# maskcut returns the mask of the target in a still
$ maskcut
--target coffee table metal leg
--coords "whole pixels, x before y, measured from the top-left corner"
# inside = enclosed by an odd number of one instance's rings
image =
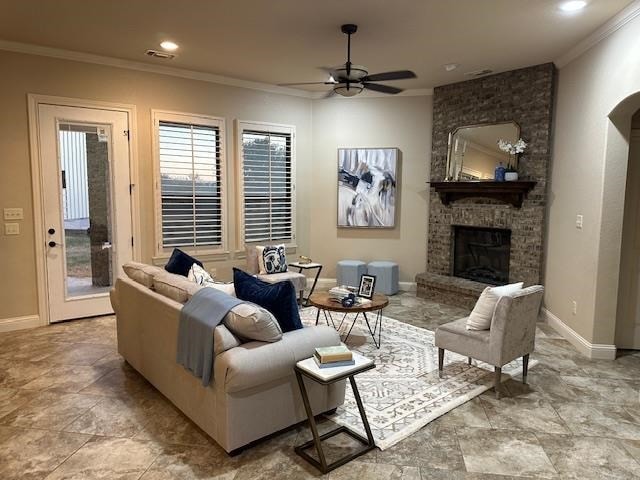
[[[382,320],[382,310],[378,310],[375,321],[373,331],[371,328],[369,320],[365,312],[362,313],[365,319],[365,322],[372,337],[374,344],[377,348],[380,348],[381,342]],[[378,332],[378,341],[376,341],[376,332]]]
[[[322,448],[320,436],[318,432],[316,423],[310,404],[306,388],[301,374],[296,370],[296,377],[301,393],[310,428],[312,433],[322,473],[327,471],[327,463]],[[359,409],[362,402],[359,400]]]
[[[348,331],[347,335],[346,336],[343,341],[346,343],[348,338],[349,338],[351,332],[357,321],[358,317],[360,314],[360,312],[357,312],[352,324]],[[346,318],[346,315],[345,316]],[[343,320],[344,322],[344,319]]]

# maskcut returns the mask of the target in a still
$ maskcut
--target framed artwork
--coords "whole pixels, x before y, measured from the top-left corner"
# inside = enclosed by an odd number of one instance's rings
[[[395,228],[395,218],[397,187],[398,148],[339,148],[338,153],[338,202],[337,223],[338,227],[366,228]]]
[[[369,299],[373,297],[375,289],[376,276],[366,274],[361,276],[360,281],[358,292],[358,296]]]

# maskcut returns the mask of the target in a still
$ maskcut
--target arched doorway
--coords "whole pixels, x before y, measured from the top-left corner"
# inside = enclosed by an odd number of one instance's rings
[[[623,295],[624,302],[628,300],[627,293],[622,293],[630,289],[625,286],[621,288],[621,264],[623,252],[623,237],[625,214],[625,204],[632,127],[632,118],[640,109],[640,92],[626,98],[612,110],[607,120],[607,126],[601,211],[596,283],[594,337],[599,338],[602,343],[613,343],[619,348],[629,348],[630,344],[625,341],[625,345],[617,343],[618,323],[622,333],[625,320],[618,319],[619,295]],[[622,269],[624,281],[629,280],[629,274],[626,269]],[[630,258],[627,251],[624,260]]]
[[[631,131],[629,141],[629,150],[622,236],[616,323],[615,344],[618,348],[633,349],[640,349],[640,110],[633,115],[631,122]]]

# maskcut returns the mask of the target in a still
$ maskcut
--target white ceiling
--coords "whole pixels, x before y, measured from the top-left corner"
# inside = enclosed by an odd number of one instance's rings
[[[417,79],[386,83],[406,88],[429,88],[466,79],[465,72],[486,68],[499,72],[555,60],[629,4],[632,0],[590,0],[586,9],[573,16],[559,12],[560,0],[105,0],[0,0],[0,39],[51,47],[203,72],[270,84],[324,80],[327,76],[317,67],[338,65],[345,62],[346,38],[339,30],[342,23],[355,23],[360,26],[352,42],[352,62],[367,66],[370,73],[400,69],[411,69],[418,75]],[[180,47],[174,60],[165,61],[144,56],[145,49],[157,48],[164,39],[174,40]],[[462,67],[447,73],[442,66],[448,63],[459,63]]]

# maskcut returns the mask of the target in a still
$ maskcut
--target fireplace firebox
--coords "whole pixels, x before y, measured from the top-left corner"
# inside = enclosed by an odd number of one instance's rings
[[[462,226],[453,226],[453,251],[452,272],[454,276],[494,285],[503,285],[509,282],[509,268],[511,237],[511,231],[506,229]]]

